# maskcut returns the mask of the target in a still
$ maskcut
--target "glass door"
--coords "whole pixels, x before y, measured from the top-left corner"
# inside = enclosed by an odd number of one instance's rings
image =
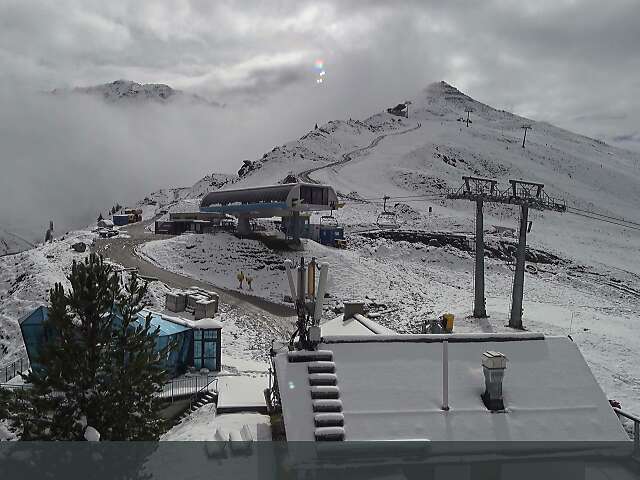
[[[210,329],[205,329],[203,330],[194,330],[194,367],[197,369],[206,368],[210,370],[216,370],[217,366],[217,334],[216,330]]]

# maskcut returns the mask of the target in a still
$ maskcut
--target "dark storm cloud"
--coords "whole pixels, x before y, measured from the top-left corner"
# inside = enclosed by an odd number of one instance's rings
[[[5,0],[0,3],[0,79],[5,96],[0,114],[0,161],[5,172],[10,156],[25,150],[30,160],[14,172],[25,188],[11,185],[12,199],[33,187],[38,171],[55,163],[75,162],[80,165],[55,179],[63,192],[65,180],[76,186],[83,163],[109,164],[134,153],[141,160],[132,177],[139,193],[164,184],[187,184],[214,170],[234,172],[243,159],[257,157],[274,145],[299,137],[315,124],[335,118],[361,118],[410,97],[431,82],[444,79],[480,101],[628,147],[638,148],[636,120],[640,115],[639,1],[541,0],[522,2],[499,0],[327,1],[242,1],[178,0],[173,2],[80,0]],[[116,113],[99,104],[53,109],[38,97],[28,99],[30,91],[49,91],[54,88],[102,83],[120,78],[163,83],[200,93],[230,106],[225,110],[193,114],[173,108],[159,112],[141,109],[136,115]],[[326,72],[322,85],[315,83],[314,60],[323,59]],[[105,189],[121,188],[116,193],[135,197],[135,188],[119,186],[115,181]],[[76,132],[89,124],[104,126],[81,139]],[[175,166],[182,150],[190,168]],[[87,192],[103,189],[97,182]]]
[[[304,66],[296,65],[277,68],[266,68],[268,67],[256,68],[249,71],[241,83],[234,85],[229,85],[218,92],[224,97],[243,98],[247,98],[255,101],[263,99],[267,96],[280,91],[290,85],[296,84],[304,80],[309,81],[312,76],[304,73]]]

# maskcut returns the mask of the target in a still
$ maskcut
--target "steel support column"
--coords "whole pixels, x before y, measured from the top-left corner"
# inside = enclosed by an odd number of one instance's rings
[[[485,293],[484,276],[484,250],[483,227],[483,201],[479,198],[476,202],[476,221],[475,244],[475,291],[473,316],[477,318],[482,318],[486,317]]]
[[[242,216],[238,218],[238,225],[237,230],[240,235],[248,235],[252,232],[251,231],[250,221],[248,216]]]
[[[516,255],[516,265],[512,295],[512,303],[509,323],[509,327],[513,328],[522,329],[522,310],[525,266],[526,248],[526,240],[528,221],[528,206],[522,204],[521,209],[519,232],[519,240]]]

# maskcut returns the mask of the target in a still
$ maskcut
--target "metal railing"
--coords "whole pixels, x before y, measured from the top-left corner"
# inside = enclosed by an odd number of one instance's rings
[[[192,410],[194,405],[200,398],[205,392],[217,392],[218,377],[207,377],[208,380],[206,384],[204,385],[190,397],[190,403],[189,410]],[[213,385],[213,388],[210,386]]]
[[[182,399],[203,393],[202,392],[211,390],[211,386],[217,379],[216,375],[185,377],[170,380],[163,385],[162,390],[157,394],[160,398],[169,400],[171,402],[178,399]],[[13,391],[31,388],[30,384],[11,384],[4,382],[0,382],[0,388]],[[9,376],[9,379],[14,378],[15,376]]]
[[[176,399],[191,396],[197,393],[202,389],[209,386],[217,377],[216,375],[201,375],[203,376],[183,377],[168,381],[163,387],[162,391],[159,394],[160,398],[167,399],[172,402]]]
[[[30,364],[29,359],[27,355],[23,353],[20,357],[11,363],[0,366],[0,379],[5,383],[19,375],[19,373],[22,373],[26,371],[30,368]]]
[[[623,417],[629,420],[633,421],[633,434],[634,450],[636,454],[640,452],[640,418],[624,411],[617,407],[613,407],[614,410],[619,417]]]
[[[190,397],[191,404],[197,400],[197,397],[206,391],[217,391],[217,376],[213,375],[202,376],[186,377],[170,380],[164,384],[162,390],[157,394],[160,398],[165,399],[172,403],[173,401]],[[22,390],[31,388],[31,384],[20,384],[0,383],[0,389],[4,389],[12,391]]]
[[[11,391],[23,390],[31,388],[31,384],[16,384],[0,383],[0,389],[3,389]]]

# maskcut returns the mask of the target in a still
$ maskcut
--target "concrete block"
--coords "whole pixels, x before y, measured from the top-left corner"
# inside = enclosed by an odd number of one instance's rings
[[[195,320],[199,320],[203,318],[212,318],[215,316],[217,308],[217,300],[199,300],[195,302],[194,313]]]
[[[343,316],[344,320],[348,320],[357,314],[364,314],[364,303],[360,302],[348,302],[350,303],[345,302],[344,307],[344,312]]]
[[[179,312],[183,311],[186,307],[186,297],[184,293],[178,292],[170,292],[166,294],[165,306],[167,310],[174,312]]]

